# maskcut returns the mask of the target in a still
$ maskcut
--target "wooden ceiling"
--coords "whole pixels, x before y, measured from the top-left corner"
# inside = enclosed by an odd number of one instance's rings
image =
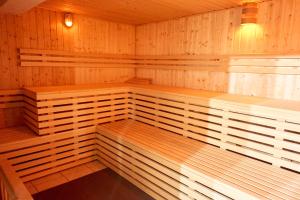
[[[6,14],[4,13],[15,14],[21,14],[29,10],[38,5],[45,0],[8,0],[0,0],[0,14]]]
[[[229,8],[239,6],[242,0],[47,0],[39,6],[46,9],[58,11],[69,12],[97,17],[107,20],[132,24],[142,24],[176,18],[201,13]]]

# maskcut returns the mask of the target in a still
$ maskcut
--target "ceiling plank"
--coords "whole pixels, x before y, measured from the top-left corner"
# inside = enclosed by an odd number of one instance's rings
[[[203,1],[199,0],[108,0],[110,1],[104,0],[46,0],[45,2],[39,5],[39,7],[56,11],[69,12],[97,17],[107,20],[132,24],[142,24],[166,20],[212,11],[225,9],[239,6],[242,0],[207,0]]]
[[[45,1],[46,0],[0,0],[0,14],[21,14],[27,11]]]

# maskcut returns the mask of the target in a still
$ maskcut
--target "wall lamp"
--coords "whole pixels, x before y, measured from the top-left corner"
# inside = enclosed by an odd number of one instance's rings
[[[258,5],[257,2],[246,2],[242,4],[242,12],[241,23],[242,25],[249,24],[256,24],[257,22]]]
[[[65,13],[64,18],[64,22],[66,27],[70,27],[69,28],[73,26],[73,17],[71,13]]]

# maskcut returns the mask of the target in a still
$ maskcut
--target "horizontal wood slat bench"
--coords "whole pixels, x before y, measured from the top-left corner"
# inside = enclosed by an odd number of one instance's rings
[[[300,102],[292,101],[284,101],[261,98],[242,96],[220,93],[179,88],[155,86],[140,86],[131,88],[131,97],[129,103],[129,117],[185,136],[231,151],[241,154],[272,164],[276,166],[293,170],[300,172]]]
[[[101,85],[67,86],[32,88],[25,88],[25,119],[27,125],[40,135],[61,133],[93,126],[101,124],[130,118],[150,124],[224,149],[248,156],[276,166],[300,172],[300,103],[296,101],[286,101],[254,97],[233,95],[221,93],[181,88],[150,85],[116,84],[103,84]]]
[[[98,159],[154,197],[172,199],[203,199],[207,198],[220,199],[299,199],[300,169],[300,103],[295,101],[286,101],[235,95],[181,88],[150,85],[120,84],[103,84],[99,85],[66,86],[27,88],[23,91],[26,123],[37,135],[32,138],[19,143],[1,144],[1,153],[4,158],[10,160],[13,168],[24,182],[82,163]]]
[[[177,197],[184,199],[206,197],[221,199],[231,198],[238,199],[296,199],[300,198],[300,176],[245,157],[228,152],[219,149],[178,135],[143,123],[131,120],[122,121],[103,125],[97,127],[99,141],[98,141],[101,160],[108,166],[112,168],[118,168],[133,177],[145,184],[152,193],[156,191],[161,198],[174,199]],[[197,192],[199,192],[206,196],[203,196]]]
[[[0,155],[1,159],[9,160],[9,162],[18,175],[20,179],[24,182],[30,181],[65,169],[96,160],[95,144],[97,139],[95,131],[95,127],[89,127],[79,130],[75,130],[59,134],[32,137],[32,138],[9,142],[5,144],[0,144]]]
[[[0,200],[31,200],[32,198],[24,185],[48,175],[62,171],[80,165],[98,160],[96,144],[97,142],[95,127],[89,127],[78,130],[73,130],[58,134],[39,136],[23,127],[0,129],[0,184],[1,188],[0,195]],[[15,190],[15,186],[22,187],[26,190],[29,195],[25,198],[23,194],[23,191]],[[5,163],[5,167],[1,169],[2,163]],[[13,137],[9,140],[4,136]],[[3,170],[3,174],[1,174],[1,170]]]
[[[132,120],[125,120],[103,125],[97,127],[99,142],[99,153],[102,162],[113,169],[122,171],[123,174],[142,183],[149,193],[156,197],[170,199],[199,199],[204,198],[225,199],[229,198],[238,199],[300,199],[300,175],[290,172],[227,151],[189,139],[165,130]]]

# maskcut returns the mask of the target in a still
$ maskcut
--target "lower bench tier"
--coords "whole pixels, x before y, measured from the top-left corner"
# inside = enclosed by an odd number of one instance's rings
[[[13,141],[0,145],[1,157],[8,160],[20,181],[26,182],[72,167],[98,159],[152,196],[157,199],[287,199],[300,199],[300,175],[295,173],[242,156],[168,131],[133,120],[124,120],[99,126],[97,133],[95,127],[46,136],[38,136],[18,141]]]
[[[143,123],[131,120],[125,120],[120,122],[110,123],[97,127],[99,149],[98,153],[103,163],[138,186],[156,199],[300,199],[300,175],[277,168],[273,166],[208,145]]]

